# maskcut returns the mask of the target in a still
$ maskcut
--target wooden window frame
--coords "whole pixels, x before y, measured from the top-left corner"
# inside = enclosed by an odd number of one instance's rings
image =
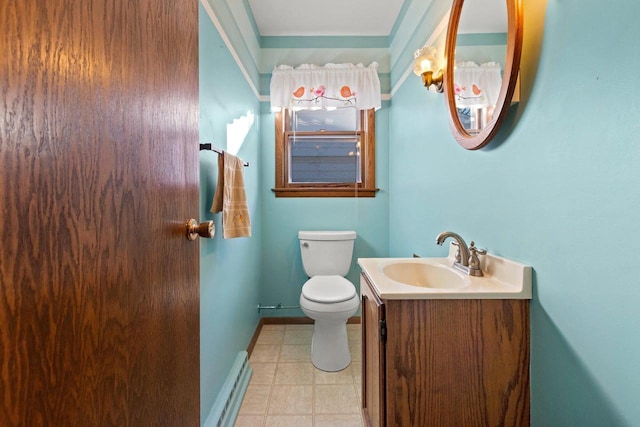
[[[361,183],[346,184],[340,183],[289,183],[288,174],[289,167],[288,162],[288,135],[292,135],[288,110],[282,110],[275,113],[275,186],[272,190],[277,197],[374,197],[378,189],[375,185],[375,109],[360,110],[360,130],[356,132],[360,135],[361,147]],[[297,132],[298,135],[303,134],[307,135],[320,134],[326,135],[335,134],[345,134],[340,132]]]

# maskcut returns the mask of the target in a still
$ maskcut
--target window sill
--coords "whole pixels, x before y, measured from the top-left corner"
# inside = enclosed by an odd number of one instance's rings
[[[307,187],[303,188],[274,188],[271,190],[275,193],[276,197],[366,197],[373,198],[379,190],[378,188],[372,189],[337,188],[320,188]]]

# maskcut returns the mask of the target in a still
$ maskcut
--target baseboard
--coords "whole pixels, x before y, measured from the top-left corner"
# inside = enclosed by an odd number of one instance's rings
[[[203,425],[205,427],[233,427],[252,374],[252,370],[249,364],[247,352],[241,351],[238,355],[208,416]]]

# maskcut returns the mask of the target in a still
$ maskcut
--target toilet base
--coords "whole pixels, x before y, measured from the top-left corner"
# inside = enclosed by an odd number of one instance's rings
[[[342,370],[349,366],[351,359],[349,348],[346,324],[346,320],[315,320],[311,349],[311,357],[313,365],[317,368],[324,371],[333,372]]]
[[[314,320],[314,328],[311,349],[311,359],[314,366],[323,371],[333,372],[345,369],[351,363],[346,325],[348,320],[358,309],[360,301],[357,295],[346,301],[328,304],[319,303],[306,299],[302,293],[300,299],[301,310],[309,317]]]

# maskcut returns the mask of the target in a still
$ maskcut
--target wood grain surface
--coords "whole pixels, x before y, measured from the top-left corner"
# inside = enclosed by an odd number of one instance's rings
[[[387,426],[469,426],[529,426],[529,393],[529,300],[430,300],[392,301],[385,301],[388,333],[387,350]]]
[[[385,365],[386,359],[385,342],[381,339],[380,330],[380,321],[384,320],[384,305],[368,282],[366,275],[362,275],[360,284],[362,307],[361,306],[362,329],[362,398],[363,416],[366,424],[370,426],[380,426],[384,425],[386,406],[386,384]]]
[[[0,308],[0,426],[199,426],[199,310],[198,245],[184,239],[184,220],[198,214],[197,114],[198,100],[198,2],[182,0],[45,0],[0,1]]]

